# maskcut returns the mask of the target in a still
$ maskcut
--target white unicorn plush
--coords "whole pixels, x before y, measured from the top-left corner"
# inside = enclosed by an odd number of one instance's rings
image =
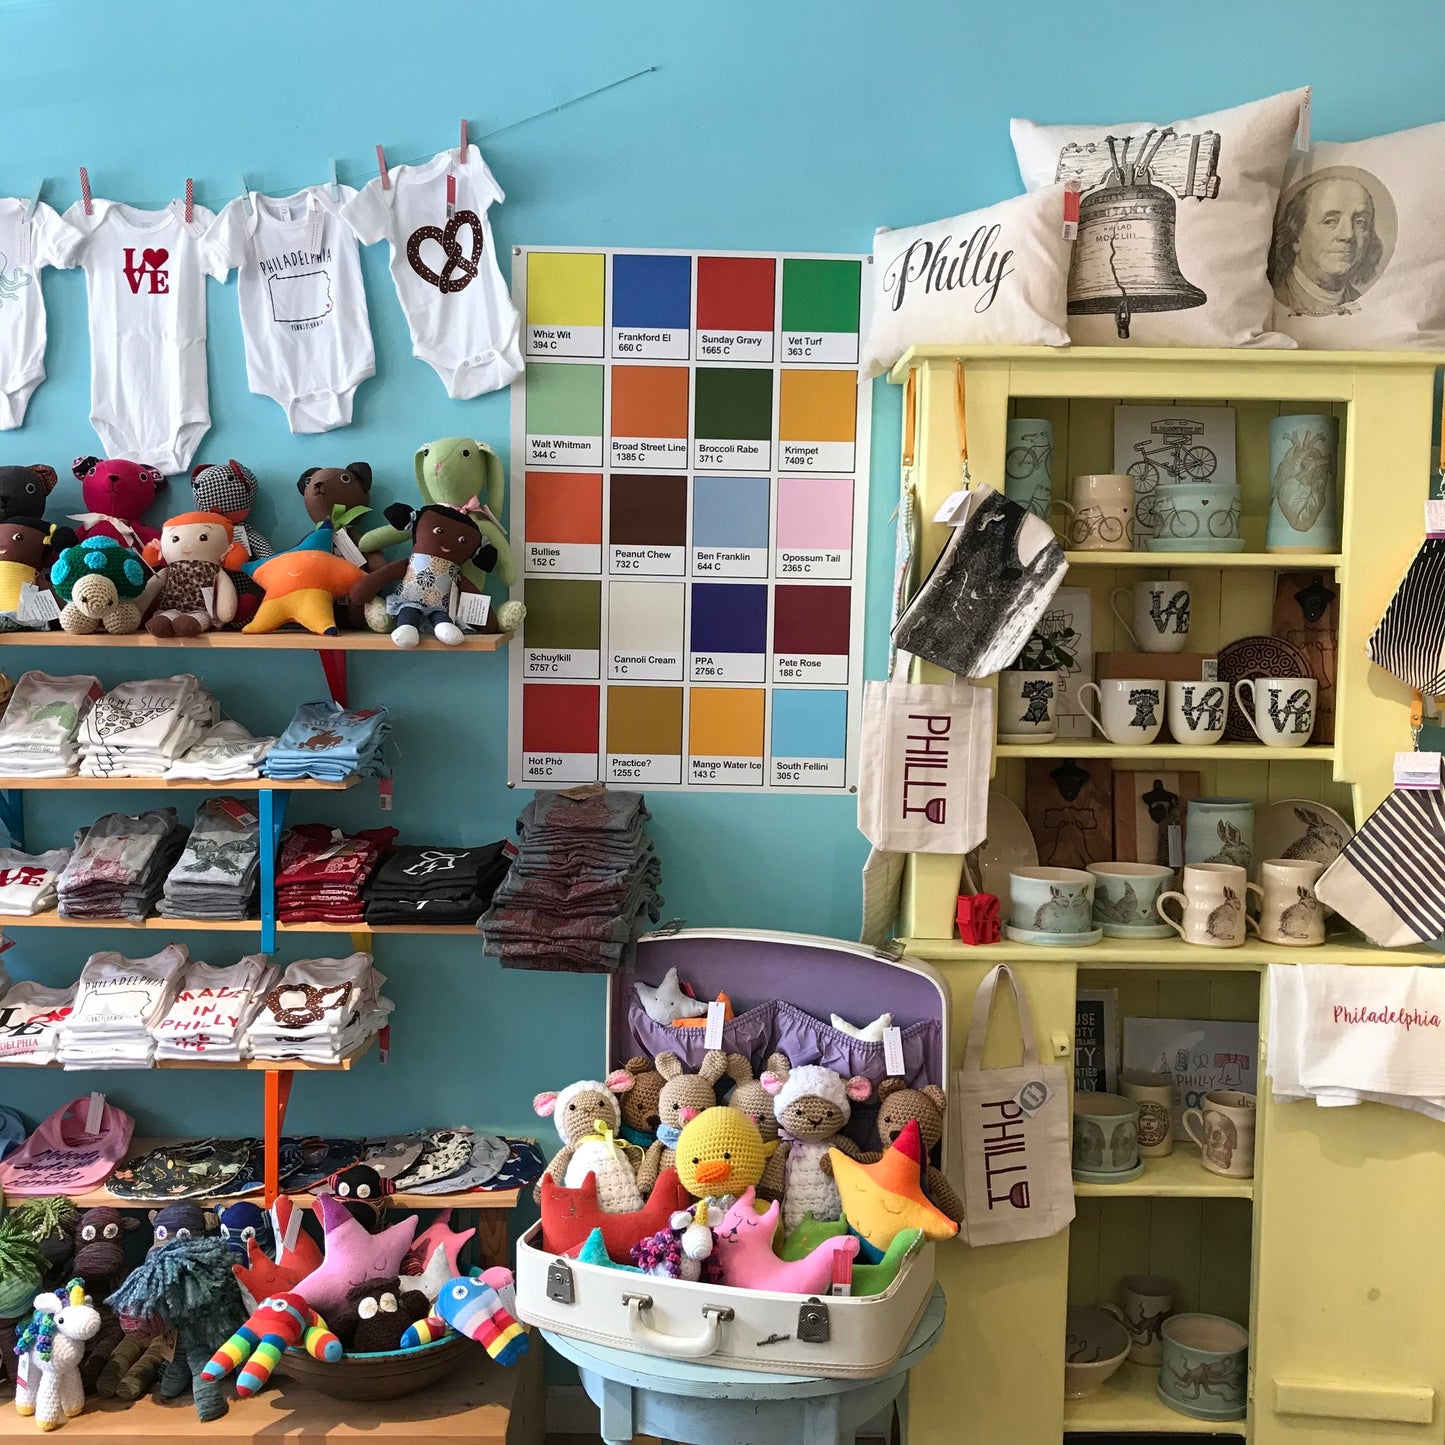
[[[16,1393],[16,1409],[23,1416],[34,1415],[41,1431],[54,1431],[83,1410],[85,1397],[79,1368],[86,1343],[97,1334],[102,1320],[79,1278],[71,1281],[63,1293],[45,1292],[34,1297],[35,1314],[25,1326],[17,1342],[19,1384]]]

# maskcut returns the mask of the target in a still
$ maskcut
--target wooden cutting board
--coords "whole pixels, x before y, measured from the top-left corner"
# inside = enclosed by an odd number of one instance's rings
[[[1064,758],[1029,758],[1026,768],[1027,790],[1025,816],[1038,848],[1040,866],[1083,868],[1089,863],[1113,860],[1114,834],[1112,767],[1108,760]]]
[[[1168,848],[1168,829],[1172,826],[1179,828],[1179,856],[1181,860],[1185,804],[1200,795],[1201,775],[1197,772],[1165,772],[1150,769],[1133,772],[1115,772],[1113,779],[1113,796],[1115,860],[1172,866]]]
[[[1319,682],[1316,728],[1312,740],[1317,744],[1333,743],[1337,668],[1339,620],[1339,591],[1332,575],[1320,572],[1297,572],[1278,575],[1272,626],[1273,635],[1294,645],[1307,659],[1311,673]]]

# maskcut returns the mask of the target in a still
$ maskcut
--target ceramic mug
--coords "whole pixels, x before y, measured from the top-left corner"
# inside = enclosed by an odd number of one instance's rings
[[[1073,1170],[1076,1176],[1101,1177],[1102,1182],[1109,1182],[1107,1175],[1118,1178],[1135,1177],[1140,1168],[1138,1144],[1138,1108],[1131,1100],[1116,1094],[1075,1091],[1073,1106]]]
[[[1226,1421],[1244,1419],[1247,1411],[1247,1361],[1249,1337],[1246,1329],[1235,1322],[1218,1316],[1194,1313],[1177,1315],[1164,1321],[1161,1330],[1161,1367],[1158,1379],[1158,1393],[1166,1405],[1191,1418]]]
[[[1053,504],[1068,512],[1067,546],[1077,550],[1128,551],[1132,549],[1134,536],[1134,480],[1126,474],[1082,474],[1073,478],[1070,502],[1059,501]]]
[[[1268,552],[1334,552],[1339,546],[1339,517],[1337,495],[1338,418],[1330,414],[1278,416],[1270,421],[1271,498],[1264,549]]]
[[[1259,869],[1261,892],[1259,935],[1264,942],[1289,946],[1310,946],[1323,944],[1325,937],[1325,909],[1315,894],[1314,885],[1327,865],[1315,860],[1270,859],[1262,862]]]
[[[1254,1150],[1257,1109],[1256,1096],[1242,1091],[1226,1089],[1209,1092],[1204,1097],[1202,1109],[1186,1109],[1182,1117],[1182,1126],[1191,1139],[1201,1147],[1201,1162],[1206,1170],[1229,1178],[1251,1178],[1254,1172]]]
[[[1180,551],[1239,550],[1241,507],[1241,488],[1236,484],[1187,482],[1159,485],[1154,492],[1155,533],[1148,541],[1148,550],[1157,552]]]
[[[1100,682],[1086,682],[1076,690],[1079,708],[1109,741],[1121,745],[1145,745],[1154,743],[1162,729],[1164,718],[1165,681],[1161,679],[1106,679]],[[1091,711],[1085,698],[1091,691],[1097,700],[1101,716]]]
[[[1158,1367],[1163,1360],[1162,1326],[1172,1313],[1174,1287],[1171,1281],[1157,1275],[1139,1274],[1124,1277],[1120,1282],[1122,1306],[1104,1304],[1100,1306],[1123,1324],[1130,1337],[1129,1360],[1134,1363]]]
[[[1093,875],[1081,869],[1050,867],[1034,867],[1010,872],[1010,922],[1013,929],[1033,933],[1074,935],[1092,932],[1091,914],[1095,881]]]
[[[1159,580],[1136,583],[1132,590],[1121,587],[1111,592],[1111,608],[1124,630],[1141,651],[1153,653],[1174,653],[1183,649],[1187,643],[1191,621],[1191,588],[1186,581]]]
[[[1140,1070],[1123,1070],[1120,1075],[1120,1092],[1139,1106],[1139,1153],[1144,1157],[1165,1157],[1172,1154],[1174,1145],[1172,1112],[1175,1099],[1175,1085],[1173,1075],[1168,1073],[1152,1073]]]
[[[1047,521],[1051,505],[1053,432],[1052,424],[1047,418],[1008,418],[1006,426],[1005,496]]]
[[[1260,892],[1258,885],[1248,882],[1244,868],[1233,864],[1204,863],[1185,865],[1181,891],[1167,891],[1160,894],[1156,902],[1157,914],[1189,944],[1215,948],[1231,948],[1241,946],[1245,940],[1246,928],[1256,926],[1253,919],[1246,916],[1245,905],[1249,891]],[[1181,909],[1181,919],[1177,922],[1164,910],[1167,901],[1177,901]]]
[[[1053,671],[1004,670],[998,676],[997,713],[997,732],[1000,741],[1049,742],[1057,736],[1056,708],[1062,688],[1062,674]]]
[[[1219,742],[1225,735],[1228,710],[1228,689],[1225,683],[1217,681],[1212,682],[1168,680],[1166,714],[1170,733],[1175,742],[1196,745],[1211,745]]]
[[[1235,696],[1255,734],[1266,746],[1284,748],[1303,747],[1309,742],[1314,728],[1318,695],[1317,679],[1304,677],[1268,678],[1242,679],[1235,684]]]
[[[1174,870],[1163,865],[1128,862],[1106,862],[1088,865],[1087,871],[1096,879],[1093,897],[1093,922],[1109,937],[1157,937],[1166,934],[1157,921],[1155,905],[1159,893],[1175,879]]]
[[[1189,800],[1186,806],[1185,863],[1234,863],[1252,874],[1255,822],[1255,809],[1252,800],[1240,797],[1212,796]]]

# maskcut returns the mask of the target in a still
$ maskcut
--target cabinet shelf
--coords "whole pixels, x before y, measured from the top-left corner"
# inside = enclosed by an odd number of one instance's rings
[[[1162,742],[1142,746],[1122,745],[1096,740],[1060,739],[1050,743],[995,745],[995,756],[1000,760],[1060,757],[1104,758],[1147,762],[1177,760],[1207,760],[1263,762],[1333,763],[1337,754],[1333,746],[1317,745],[1291,749],[1247,743],[1185,744]]]
[[[391,642],[389,634],[347,633],[320,635],[304,632],[280,632],[250,636],[237,632],[212,632],[193,638],[158,638],[146,633],[119,635],[81,635],[58,632],[0,632],[0,647],[149,648],[215,650],[244,650],[259,654],[276,650],[336,652],[363,651],[404,651]],[[447,646],[430,637],[421,639],[420,650],[442,653],[495,652],[505,647],[513,637],[511,632],[470,634],[457,646]]]
[[[1339,570],[1343,565],[1343,556],[1336,553],[1181,552],[1068,550],[1065,555],[1070,567],[1107,567],[1146,568],[1152,571],[1242,569],[1286,571],[1307,570]]]
[[[1126,1362],[1098,1393],[1082,1399],[1064,1401],[1064,1429],[1071,1432],[1133,1434],[1171,1434],[1209,1436],[1245,1435],[1247,1421],[1221,1422],[1195,1419],[1171,1409],[1158,1398],[1155,1386],[1158,1368]]]
[[[1151,1198],[1222,1198],[1251,1200],[1254,1193],[1254,1179],[1232,1179],[1212,1173],[1203,1167],[1198,1147],[1191,1142],[1176,1140],[1173,1154],[1160,1158],[1145,1158],[1143,1175],[1118,1184],[1074,1182],[1075,1197],[1107,1198],[1112,1197]]]
[[[196,1059],[158,1059],[150,1064],[132,1071],[122,1070],[107,1071],[144,1073],[156,1069],[173,1069],[273,1073],[314,1072],[347,1072],[372,1049],[377,1040],[374,1034],[351,1053],[335,1063],[320,1063],[300,1060],[254,1059],[227,1061]],[[33,1065],[17,1060],[0,1060],[0,1067],[25,1068],[63,1068],[58,1059],[46,1065]],[[70,1071],[78,1073],[87,1071],[82,1068]]]
[[[1131,940],[1105,938],[1097,944],[1073,950],[1007,942],[987,945],[967,945],[956,939],[901,938],[898,942],[904,954],[937,964],[978,962],[1019,964],[1071,961],[1082,971],[1098,969],[1133,969],[1163,971],[1259,971],[1270,963],[1429,966],[1445,964],[1445,955],[1424,946],[1383,950],[1354,935],[1332,937],[1323,945],[1299,948],[1263,943],[1252,937],[1235,949],[1213,949],[1188,944],[1179,939]]]

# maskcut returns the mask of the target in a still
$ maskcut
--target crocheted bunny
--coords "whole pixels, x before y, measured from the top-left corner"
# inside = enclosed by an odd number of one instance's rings
[[[870,1081],[860,1075],[847,1078],[821,1065],[767,1069],[760,1082],[772,1096],[781,1138],[788,1144],[782,1214],[785,1229],[792,1231],[809,1212],[820,1221],[840,1218],[841,1199],[826,1158],[829,1148],[836,1148],[853,1158],[859,1158],[859,1147],[840,1133],[851,1118],[851,1102],[864,1102],[873,1090]],[[782,1056],[774,1056],[770,1063],[780,1063]]]
[[[661,1170],[674,1166],[676,1144],[683,1127],[705,1110],[717,1105],[715,1083],[728,1072],[731,1056],[722,1050],[711,1050],[705,1054],[698,1072],[693,1075],[685,1072],[682,1060],[675,1053],[665,1052],[656,1056],[654,1066],[665,1081],[659,1095],[658,1106],[659,1121],[656,1140],[649,1146],[642,1166],[638,1172],[638,1184],[644,1195],[648,1193]]]
[[[569,1188],[580,1187],[588,1174],[595,1175],[599,1207],[606,1213],[626,1213],[640,1209],[643,1202],[635,1168],[618,1136],[622,1115],[616,1097],[633,1088],[633,1075],[623,1068],[610,1073],[605,1081],[585,1080],[571,1084],[559,1092],[543,1092],[535,1096],[532,1107],[540,1117],[554,1117],[563,1148],[553,1157],[547,1172],[554,1182]],[[540,1180],[533,1196],[541,1202]]]
[[[750,1061],[742,1054],[729,1054],[728,1076],[734,1081],[734,1088],[727,1098],[727,1104],[744,1112],[758,1128],[765,1142],[777,1141],[779,1134],[773,1095],[760,1080],[755,1079]],[[764,1201],[781,1200],[784,1194],[786,1149],[780,1147],[769,1158],[756,1190],[757,1198]],[[773,1053],[767,1061],[768,1069],[780,1074],[786,1074],[790,1063],[785,1053]]]

